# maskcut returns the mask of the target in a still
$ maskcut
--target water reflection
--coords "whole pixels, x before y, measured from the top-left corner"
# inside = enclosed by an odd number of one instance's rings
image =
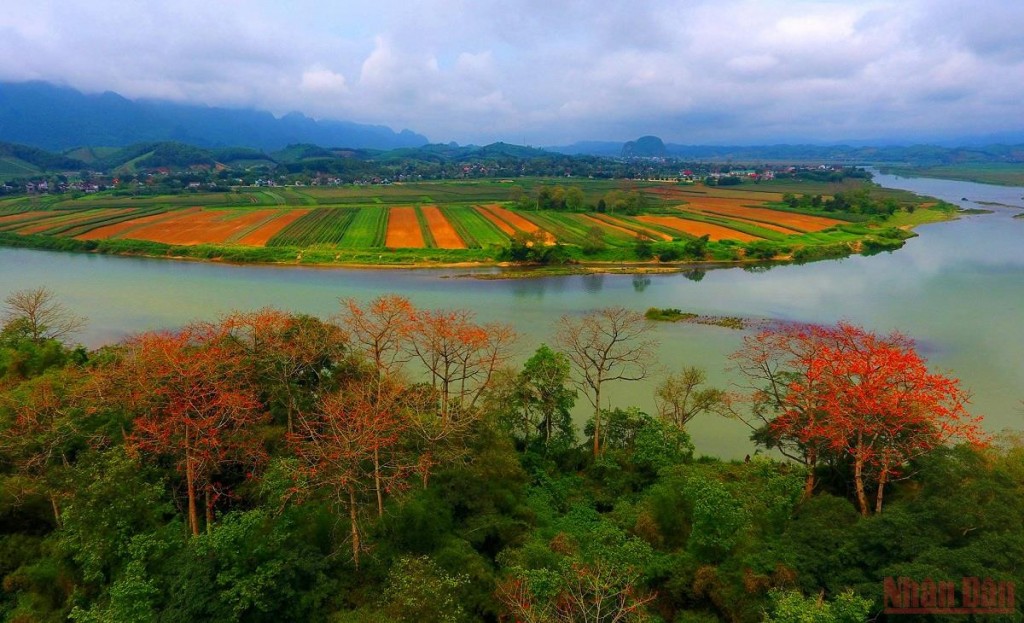
[[[590,294],[598,294],[603,290],[606,275],[598,273],[585,275],[581,278],[584,291]]]
[[[651,283],[651,279],[646,276],[642,276],[638,275],[633,277],[632,282],[633,287],[634,291],[639,293],[644,292]]]

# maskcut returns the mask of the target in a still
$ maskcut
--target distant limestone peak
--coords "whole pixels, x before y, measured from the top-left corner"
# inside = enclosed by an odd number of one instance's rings
[[[665,145],[660,137],[652,136],[643,136],[634,141],[627,142],[623,145],[621,153],[622,157],[664,157],[668,154]]]

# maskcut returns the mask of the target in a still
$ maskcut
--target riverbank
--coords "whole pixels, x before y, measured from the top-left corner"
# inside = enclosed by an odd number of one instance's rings
[[[878,168],[881,172],[897,176],[911,178],[918,177],[971,182],[976,183],[1011,187],[1016,186],[1024,186],[1024,163],[987,163],[976,165],[947,165],[928,167],[917,167],[883,166]]]
[[[956,214],[947,203],[899,212],[881,222],[845,223],[823,231],[792,235],[746,243],[727,240],[702,242],[702,257],[695,257],[686,240],[653,244],[638,242],[635,247],[618,247],[588,252],[575,245],[556,245],[558,260],[543,262],[511,262],[501,258],[509,252],[499,246],[482,249],[367,249],[254,247],[237,245],[175,245],[132,239],[85,240],[68,237],[0,231],[0,246],[102,255],[212,262],[224,264],[366,269],[386,268],[409,269],[472,268],[486,271],[467,275],[480,279],[508,279],[601,273],[606,274],[653,274],[687,272],[732,267],[759,267],[790,263],[800,263],[897,250],[913,235],[911,230],[920,225],[956,218]]]

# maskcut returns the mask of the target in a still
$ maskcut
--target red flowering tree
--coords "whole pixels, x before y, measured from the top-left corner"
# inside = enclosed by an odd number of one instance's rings
[[[968,397],[955,379],[929,371],[909,338],[897,332],[881,336],[843,322],[833,327],[807,326],[772,327],[745,341],[744,348],[733,356],[741,371],[760,383],[754,394],[754,414],[765,424],[758,432],[760,441],[797,457],[808,467],[808,494],[813,488],[813,472],[819,461],[826,458],[850,465],[856,500],[861,513],[881,512],[886,484],[902,476],[909,463],[925,453],[956,440],[979,443],[985,439],[978,419],[967,412]],[[873,505],[867,497],[869,484],[875,487]]]
[[[135,414],[132,430],[126,440],[129,448],[143,455],[169,457],[185,479],[188,511],[188,524],[192,534],[199,534],[198,495],[204,494],[207,530],[212,526],[214,504],[220,492],[214,479],[219,470],[228,464],[258,462],[264,454],[253,426],[265,419],[265,413],[244,367],[240,364],[223,328],[219,326],[193,326],[176,333],[146,333],[127,341],[122,359],[113,374],[122,386],[134,386],[130,406]]]
[[[284,412],[288,431],[292,431],[297,412],[310,406],[314,395],[330,380],[335,369],[346,357],[345,336],[340,328],[311,316],[292,314],[269,308],[251,312],[236,312],[223,319],[219,327],[230,337],[230,343],[239,349],[235,357],[250,368],[254,383],[259,384],[271,405]]]
[[[412,468],[406,461],[401,442],[406,423],[401,404],[401,387],[386,383],[380,386],[353,380],[336,392],[324,396],[312,412],[299,414],[295,431],[288,435],[289,443],[300,462],[299,473],[305,490],[325,491],[335,508],[346,509],[350,520],[351,543],[354,565],[358,567],[362,548],[359,517],[362,502],[370,490],[376,491],[379,502],[383,495],[403,486]]]

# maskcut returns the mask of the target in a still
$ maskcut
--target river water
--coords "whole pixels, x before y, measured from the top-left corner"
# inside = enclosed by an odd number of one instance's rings
[[[550,341],[555,318],[613,304],[642,311],[650,307],[674,307],[705,314],[753,316],[822,323],[844,320],[878,331],[900,330],[916,340],[931,367],[959,377],[974,396],[974,411],[985,416],[988,430],[1024,429],[1024,219],[1011,218],[1024,210],[1024,188],[878,175],[876,181],[887,187],[902,188],[969,207],[983,207],[996,212],[918,228],[919,236],[892,253],[752,271],[736,268],[713,270],[703,275],[602,275],[487,281],[457,277],[463,270],[327,269],[231,265],[0,249],[0,298],[13,291],[46,285],[67,305],[90,319],[81,340],[91,347],[114,341],[133,332],[178,326],[192,319],[211,319],[235,309],[249,310],[269,306],[326,316],[336,313],[340,296],[367,299],[389,291],[405,294],[418,306],[472,309],[480,320],[509,322],[521,333],[520,354],[525,359],[542,341]],[[713,382],[725,387],[735,380],[727,369],[727,355],[739,347],[743,332],[718,327],[658,323],[653,329],[665,370],[693,364],[706,368]],[[699,452],[733,459],[753,451],[743,424],[708,416],[692,422],[690,431]],[[609,386],[612,404],[653,410],[653,380]]]

